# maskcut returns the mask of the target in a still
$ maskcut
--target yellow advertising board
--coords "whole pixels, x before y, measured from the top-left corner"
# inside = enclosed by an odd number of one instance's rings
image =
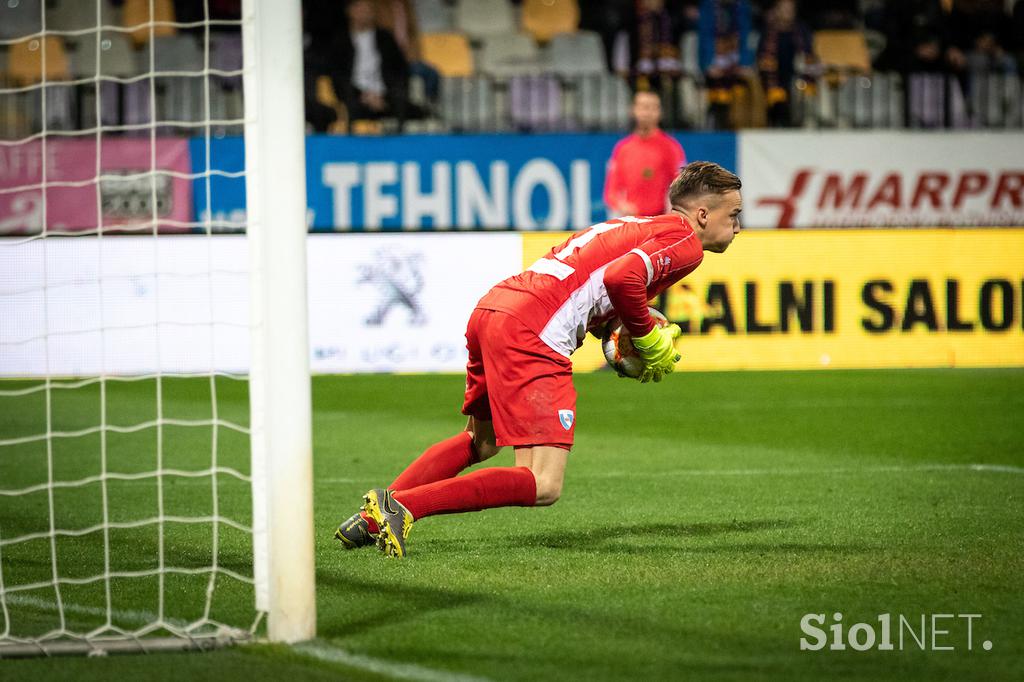
[[[656,305],[685,332],[677,345],[683,356],[679,370],[920,367],[975,367],[1024,366],[1024,229],[955,229],[772,231],[741,233],[725,254],[706,253],[702,266],[667,292]],[[524,234],[524,267],[566,238],[568,233]],[[604,365],[598,342],[590,337],[573,358],[577,370],[592,370]]]

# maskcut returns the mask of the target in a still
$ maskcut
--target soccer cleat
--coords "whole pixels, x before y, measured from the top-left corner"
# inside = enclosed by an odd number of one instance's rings
[[[372,544],[376,541],[375,535],[369,532],[369,524],[362,516],[360,512],[356,512],[339,526],[335,532],[334,537],[341,542],[345,549],[352,550]]]
[[[376,540],[377,546],[386,556],[400,558],[406,556],[406,550],[405,546],[413,521],[412,515],[401,503],[394,499],[390,491],[383,489],[372,489],[364,495],[363,511],[375,521],[380,530]]]

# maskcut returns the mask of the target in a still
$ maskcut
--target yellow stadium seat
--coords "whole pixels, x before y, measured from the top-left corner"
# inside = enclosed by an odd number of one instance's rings
[[[858,30],[822,30],[814,33],[814,51],[825,68],[862,71],[866,73],[871,71],[871,62],[866,40],[863,32]]]
[[[8,57],[8,77],[19,85],[26,85],[44,80],[50,81],[68,80],[69,76],[69,63],[62,39],[58,36],[46,36],[45,41],[45,70],[43,52],[44,43],[38,38],[31,38],[12,45]]]
[[[136,45],[142,45],[149,41],[151,36],[149,22],[175,22],[175,14],[172,0],[152,0],[153,6],[152,16],[150,12],[150,0],[125,0],[123,8],[122,22],[125,27],[139,27],[129,34]],[[175,35],[177,31],[176,27],[168,25],[158,25],[151,28],[154,37]]]
[[[523,29],[539,42],[544,43],[548,42],[555,34],[575,32],[579,27],[580,12],[577,0],[523,0],[521,20]]]
[[[443,77],[465,77],[473,75],[474,69],[473,55],[468,40],[464,35],[456,33],[428,33],[420,35],[421,53],[424,61],[434,66]]]

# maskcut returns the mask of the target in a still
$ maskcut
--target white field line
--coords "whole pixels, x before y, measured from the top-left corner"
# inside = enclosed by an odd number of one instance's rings
[[[57,611],[57,602],[24,595],[12,594],[4,598],[8,605],[20,605],[47,611]],[[157,614],[144,611],[112,609],[111,616],[113,621],[131,622],[142,624],[157,622]],[[99,607],[78,605],[71,603],[64,603],[64,613],[105,618],[107,614],[106,608]],[[186,621],[165,618],[165,622],[176,627],[184,627],[188,625]]]
[[[602,478],[637,477],[700,476],[778,476],[801,475],[848,475],[868,473],[901,473],[982,472],[1024,475],[1024,467],[992,464],[923,464],[921,465],[881,465],[857,467],[807,468],[759,468],[706,470],[690,469],[663,470],[655,472],[651,471],[611,471],[582,474],[583,477]]]
[[[419,682],[489,682],[487,678],[454,673],[428,668],[417,665],[392,662],[360,654],[355,654],[318,640],[294,645],[293,650],[320,660],[335,663],[400,680],[413,680]]]
[[[349,667],[400,680],[412,680],[418,682],[490,682],[486,678],[446,672],[411,664],[393,662],[347,651],[321,641],[298,644],[292,647],[296,652],[324,661],[338,663]],[[133,622],[142,625],[157,621],[157,614],[145,611],[112,609],[111,616],[115,622]],[[25,595],[12,594],[6,597],[7,604],[16,606],[20,605],[46,611],[57,611],[56,602]],[[99,607],[64,604],[65,613],[106,618],[107,610]],[[174,619],[164,619],[168,624],[179,627],[187,627],[187,622]]]

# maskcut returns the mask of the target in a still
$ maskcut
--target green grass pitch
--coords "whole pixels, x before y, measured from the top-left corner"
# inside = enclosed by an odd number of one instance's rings
[[[385,484],[426,446],[462,428],[460,376],[351,376],[314,378],[315,508],[319,652],[333,647],[348,653],[333,663],[287,647],[247,646],[212,653],[0,661],[2,680],[93,679],[215,680],[440,679],[443,673],[499,680],[576,679],[865,679],[1024,679],[1024,370],[985,370],[684,373],[647,387],[602,373],[576,377],[579,394],[577,438],[561,502],[547,509],[506,509],[426,519],[413,527],[406,561],[386,561],[372,549],[346,553],[330,538],[336,524],[355,510],[365,489]],[[941,621],[937,644],[955,646],[953,651],[923,651],[906,636],[903,651],[800,651],[803,614],[837,612],[848,626],[889,613],[919,624],[921,614],[973,614],[973,649],[968,651],[963,618]],[[208,566],[213,536],[209,524],[167,524],[164,548],[169,565]],[[152,381],[108,384],[107,413],[111,423],[141,422],[156,416]],[[168,426],[164,431],[165,467],[200,468],[210,465],[210,429]],[[151,430],[107,436],[108,468],[140,472],[155,467],[156,435]],[[111,533],[111,570],[141,570],[155,565],[156,533],[145,527]],[[0,488],[46,479],[44,444],[0,448]],[[207,380],[165,380],[164,414],[179,419],[208,418],[211,407]],[[99,389],[54,392],[54,428],[71,430],[99,424]],[[110,484],[110,520],[138,519],[155,513],[158,492],[152,480]],[[7,585],[50,575],[49,541],[4,547],[3,576]],[[55,477],[74,478],[99,472],[98,434],[54,443]],[[103,519],[98,485],[55,493],[58,528],[86,527]],[[43,396],[0,400],[0,439],[45,430]],[[46,528],[46,495],[0,499],[2,537]],[[61,574],[83,577],[103,569],[102,540],[97,533],[58,542]],[[165,483],[163,494],[167,514],[204,515],[213,510],[209,477]],[[113,603],[124,623],[158,609],[156,580],[115,580]],[[167,617],[190,620],[202,613],[205,577],[169,577],[164,586]],[[211,615],[246,626],[251,607],[249,587],[224,578],[218,584]],[[101,622],[102,587],[66,588],[69,625],[83,629]],[[10,604],[13,631],[54,626],[44,589]],[[250,499],[244,483],[219,475],[220,513],[248,523]],[[250,574],[248,537],[222,526],[219,561],[233,570]],[[247,423],[245,383],[218,380],[218,412],[223,419]],[[248,472],[245,435],[219,429],[219,463]],[[504,452],[487,465],[509,465],[512,456]]]

